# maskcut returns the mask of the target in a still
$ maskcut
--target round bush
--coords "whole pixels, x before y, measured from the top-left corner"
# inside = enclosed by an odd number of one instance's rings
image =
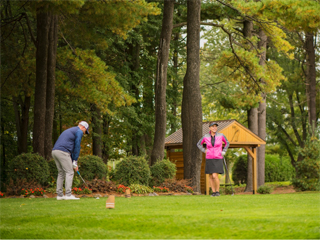
[[[96,178],[99,179],[105,179],[105,178],[107,174],[107,170],[106,166],[101,158],[97,156],[89,155],[85,155],[87,156],[80,157],[78,163],[79,167],[79,171],[83,179],[87,179],[85,180],[91,181]]]
[[[304,148],[298,148],[299,154],[303,156],[303,160],[296,163],[296,176],[292,179],[292,183],[295,188],[304,191],[320,191],[320,141],[317,139],[312,139],[308,138]]]
[[[7,172],[7,178],[8,182],[11,178],[15,183],[18,180],[26,179],[29,182],[33,182],[42,185],[46,183],[49,176],[49,167],[47,161],[42,157],[38,154],[28,153],[23,154],[19,155],[10,161],[8,165]]]
[[[139,184],[148,186],[149,181],[150,177],[150,169],[146,160],[144,157],[134,156],[130,156],[125,158],[121,161],[121,162],[117,164],[114,172],[114,176],[112,180],[114,180],[126,186],[128,186],[132,184]]]
[[[265,182],[288,181],[293,178],[295,174],[295,170],[291,164],[289,158],[285,157],[280,158],[278,155],[265,155]],[[237,184],[242,184],[246,183],[247,179],[247,155],[242,155],[238,157],[232,169],[232,177],[236,185]]]
[[[173,179],[176,173],[176,165],[170,161],[166,159],[159,161],[153,165],[150,169],[151,173],[151,177],[150,186],[160,186],[165,180],[166,179]]]
[[[57,179],[58,174],[58,170],[54,159],[50,159],[48,162],[50,176],[49,174],[49,181],[52,182],[52,181]]]
[[[265,155],[265,182],[287,181],[291,180],[294,176],[295,174],[295,170],[290,161],[288,157],[281,157],[281,158],[277,155]]]
[[[257,191],[258,193],[263,194],[272,194],[270,193],[274,190],[273,189],[271,186],[263,185],[264,186],[260,186]]]
[[[232,168],[232,178],[235,184],[242,184],[246,183],[247,179],[247,155],[240,155],[236,160]]]

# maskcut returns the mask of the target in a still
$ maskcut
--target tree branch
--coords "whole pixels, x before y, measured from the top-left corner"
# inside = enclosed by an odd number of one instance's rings
[[[279,130],[281,130],[292,144],[296,147],[297,145],[287,132],[281,125],[277,123]]]
[[[293,130],[296,137],[298,141],[299,145],[300,146],[302,146],[302,142],[299,134],[298,133],[295,122],[295,113],[294,109],[293,104],[292,94],[288,94],[289,101],[290,107],[290,113],[291,117],[290,119]]]
[[[75,51],[69,43],[65,38],[62,32],[60,31],[59,33],[60,35],[68,46],[69,46],[73,53],[73,54],[77,56],[76,52]]]
[[[17,69],[20,64],[20,63],[22,59],[21,58],[15,67],[8,75],[1,85],[1,89],[2,89],[4,85],[13,72]],[[25,45],[22,53],[21,56],[24,56],[25,51],[27,47],[27,41],[23,27],[20,21],[19,20],[19,24],[20,24],[24,34],[25,40]]]
[[[32,32],[29,19],[27,13],[23,13],[24,17],[25,16],[27,23],[27,24],[31,38],[31,39],[36,47],[37,47],[37,42]]]

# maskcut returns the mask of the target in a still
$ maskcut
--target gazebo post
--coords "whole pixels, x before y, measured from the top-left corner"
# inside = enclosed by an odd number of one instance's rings
[[[244,147],[248,153],[252,158],[252,169],[253,185],[253,193],[254,195],[257,191],[257,151],[256,147],[253,147],[252,150],[248,147]]]

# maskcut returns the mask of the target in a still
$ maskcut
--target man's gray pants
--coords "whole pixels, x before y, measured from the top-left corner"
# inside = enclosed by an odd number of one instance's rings
[[[61,197],[63,196],[63,183],[65,179],[65,195],[67,196],[71,196],[71,190],[73,181],[74,173],[71,156],[69,153],[63,151],[57,150],[53,150],[52,153],[52,157],[54,158],[58,171],[57,183],[57,187],[56,191],[58,196]]]

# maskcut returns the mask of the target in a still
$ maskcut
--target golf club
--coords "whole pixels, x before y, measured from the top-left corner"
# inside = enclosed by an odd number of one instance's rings
[[[81,172],[77,171],[78,174],[84,183],[87,187],[89,189],[88,185],[86,183],[80,174],[80,173]],[[91,190],[92,197],[94,198],[93,193]],[[96,197],[96,199],[99,199],[99,197]]]
[[[232,185],[229,173],[225,159],[226,158],[223,158],[225,167],[229,181],[231,185],[232,193],[231,197],[232,195],[233,197],[234,193]]]

